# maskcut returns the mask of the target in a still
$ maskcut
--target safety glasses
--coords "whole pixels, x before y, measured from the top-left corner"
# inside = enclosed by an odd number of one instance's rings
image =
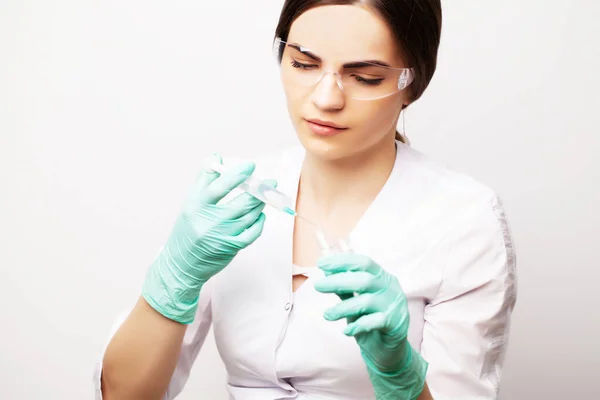
[[[313,87],[320,83],[326,77],[331,76],[341,91],[351,98],[362,100],[374,100],[391,96],[407,88],[413,80],[414,73],[412,68],[394,68],[378,61],[356,61],[343,64],[339,72],[332,69],[325,68],[325,63],[322,57],[315,52],[298,44],[284,41],[277,37],[274,42],[273,53],[280,66],[281,75],[284,82],[290,84],[295,84],[302,87]]]

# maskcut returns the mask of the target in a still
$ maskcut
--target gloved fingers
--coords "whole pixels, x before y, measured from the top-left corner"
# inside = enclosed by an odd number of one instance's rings
[[[226,220],[222,222],[220,230],[224,235],[231,236],[237,236],[250,227],[258,218],[263,211],[265,204],[261,202],[255,207],[251,210],[245,214],[236,219],[232,220]]]
[[[320,268],[326,273],[334,273],[352,271],[364,271],[376,275],[381,271],[381,267],[373,261],[370,257],[363,255],[352,253],[336,253],[328,255],[322,257],[318,260],[317,265]]]
[[[213,163],[222,163],[222,157],[218,154],[214,154],[207,158],[203,163],[207,166],[202,170],[201,170],[196,179],[195,183],[190,190],[184,209],[185,213],[191,214],[198,209],[198,205],[202,203],[203,194],[207,187],[214,181],[220,177],[220,174],[209,167]]]
[[[262,204],[262,201],[258,199],[247,193],[243,193],[221,206],[225,211],[223,215],[224,219],[237,219],[247,214],[258,206]],[[271,179],[267,179],[262,182],[274,188],[277,187],[277,181]]]
[[[219,206],[221,210],[220,216],[225,220],[236,220],[252,211],[254,209],[262,204],[262,202],[251,195],[247,193],[242,193],[226,203],[221,203]]]
[[[330,275],[323,278],[316,282],[314,286],[317,291],[324,293],[334,293],[339,295],[342,294],[376,292],[384,288],[379,279],[374,275],[370,273],[362,271],[357,271],[355,272],[342,272]]]
[[[359,318],[355,321],[347,325],[343,333],[349,336],[354,336],[359,334],[366,333],[384,328],[386,324],[386,317],[385,313],[381,312],[375,312],[375,313],[364,315]]]
[[[220,154],[215,153],[209,157],[204,161],[205,167],[199,174],[197,180],[198,184],[198,188],[201,192],[201,190],[206,187],[221,175],[208,166],[214,163],[222,164],[222,158]]]
[[[255,242],[258,238],[262,234],[266,218],[265,214],[261,212],[254,222],[246,229],[238,235],[230,238],[230,240],[234,241],[238,246],[238,247],[243,248]]]
[[[380,311],[380,305],[375,295],[369,293],[365,293],[360,295],[351,297],[332,307],[327,310],[324,315],[325,319],[329,321],[335,321],[344,318],[357,318],[363,315]]]
[[[215,205],[237,187],[251,176],[255,168],[255,164],[251,162],[245,162],[223,173],[216,179],[210,182],[207,186],[202,189],[199,201],[205,204],[210,204]]]

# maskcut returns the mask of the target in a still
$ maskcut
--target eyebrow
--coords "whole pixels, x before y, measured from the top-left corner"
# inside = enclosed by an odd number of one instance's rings
[[[391,68],[391,65],[385,62],[378,60],[365,60],[361,61],[355,61],[346,63],[342,66],[349,69],[366,67],[376,65],[384,67]],[[323,60],[306,48],[298,44],[294,43],[288,43],[287,45],[292,48],[293,48],[312,59],[319,62]]]

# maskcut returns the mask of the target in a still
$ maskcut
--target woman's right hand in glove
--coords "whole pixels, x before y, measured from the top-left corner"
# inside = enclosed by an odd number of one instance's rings
[[[240,251],[254,242],[262,233],[265,217],[262,213],[265,203],[244,192],[225,204],[217,203],[248,178],[254,171],[255,165],[251,163],[244,163],[222,174],[208,169],[202,172],[177,221],[174,228],[161,252],[150,267],[143,284],[142,295],[153,308],[166,317],[183,324],[188,324],[193,321],[197,309],[200,290],[203,284],[227,266]],[[272,186],[277,184],[272,180]]]

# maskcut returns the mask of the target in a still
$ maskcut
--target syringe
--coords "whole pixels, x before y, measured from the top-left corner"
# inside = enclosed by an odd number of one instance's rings
[[[275,208],[283,212],[292,216],[298,216],[294,209],[295,207],[293,199],[274,188],[262,182],[253,176],[250,176],[247,180],[237,187],[248,193],[254,197]],[[216,160],[208,165],[209,167],[222,175],[228,168]]]

